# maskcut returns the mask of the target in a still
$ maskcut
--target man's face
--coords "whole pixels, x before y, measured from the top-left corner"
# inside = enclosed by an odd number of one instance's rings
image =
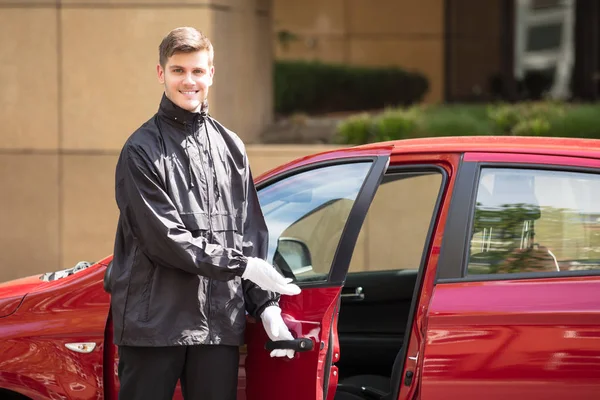
[[[204,50],[190,53],[176,53],[171,56],[164,67],[157,65],[157,72],[160,83],[164,85],[166,95],[173,103],[186,110],[192,112],[198,112],[202,104],[207,97],[209,88],[213,83],[214,68],[209,57],[209,52]]]

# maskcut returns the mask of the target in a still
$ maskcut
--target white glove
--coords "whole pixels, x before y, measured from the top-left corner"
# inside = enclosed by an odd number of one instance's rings
[[[277,306],[267,306],[261,315],[263,326],[267,334],[272,341],[289,340],[293,340],[294,338],[283,320],[281,313],[281,309]],[[294,357],[295,351],[293,350],[279,349],[271,350],[270,357],[282,357],[286,356],[291,359]]]
[[[280,293],[286,295],[298,295],[301,291],[297,285],[289,283],[293,280],[291,279],[287,279],[277,272],[275,268],[267,262],[259,258],[253,257],[249,257],[245,271],[242,276],[242,278],[252,281],[264,290]]]

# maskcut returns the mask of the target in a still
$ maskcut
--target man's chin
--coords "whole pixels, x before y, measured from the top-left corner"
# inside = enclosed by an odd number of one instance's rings
[[[198,100],[186,100],[188,99],[177,102],[179,103],[176,104],[181,108],[185,110],[190,112],[194,112],[198,111],[202,103]]]

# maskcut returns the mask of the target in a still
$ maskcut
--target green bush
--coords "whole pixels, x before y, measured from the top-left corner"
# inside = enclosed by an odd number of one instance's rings
[[[390,106],[407,106],[420,101],[428,90],[429,85],[427,80],[423,74],[410,72],[396,67],[385,67],[375,68],[328,64],[319,62],[297,61],[277,61],[274,66],[275,111],[279,114],[290,114],[295,112],[316,113],[378,109]]]
[[[493,135],[542,136],[600,138],[600,104],[564,104],[553,102],[525,102],[527,103],[484,105],[442,105],[438,106],[389,109],[380,114],[372,116],[363,113],[358,117],[352,117],[340,123],[337,130],[336,141],[349,144],[360,144],[372,142],[419,137],[440,136]]]
[[[424,114],[420,128],[421,132],[420,136],[452,136],[475,135],[487,135],[492,133],[492,125],[487,117],[485,108],[481,106],[437,106],[428,110]]]
[[[565,113],[565,104],[553,102],[522,102],[524,103],[492,105],[488,109],[488,116],[493,123],[495,132],[499,134],[525,136],[529,135],[534,136],[544,136],[549,133],[551,126],[551,121],[557,121],[564,117]]]
[[[375,142],[374,130],[372,118],[369,114],[364,113],[351,116],[338,125],[337,132],[336,141],[343,144],[361,143],[359,144]]]
[[[415,107],[408,109],[389,109],[378,115],[374,116],[365,113],[350,117],[338,125],[338,129],[337,142],[345,144],[377,142],[408,138],[413,137],[417,129],[418,123],[419,113]]]
[[[564,115],[559,118],[555,118],[551,119],[551,125],[547,136],[562,137],[599,138],[600,138],[600,104],[583,104],[581,105],[572,105],[566,109]]]

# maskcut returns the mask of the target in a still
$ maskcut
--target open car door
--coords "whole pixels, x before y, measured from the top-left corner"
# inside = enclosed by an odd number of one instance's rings
[[[345,280],[355,244],[367,211],[389,163],[391,148],[387,147],[346,153],[350,156],[305,164],[269,178],[258,185],[260,203],[269,229],[269,250],[268,261],[273,263],[284,276],[292,278],[303,290],[298,296],[282,296],[280,303],[283,317],[296,340],[283,342],[270,342],[260,321],[249,319],[246,332],[247,354],[245,362],[247,400],[303,400],[332,399],[337,385],[337,370],[334,364],[339,358],[339,346],[336,329],[341,290]],[[270,358],[271,348],[288,348],[296,351],[295,358]]]

